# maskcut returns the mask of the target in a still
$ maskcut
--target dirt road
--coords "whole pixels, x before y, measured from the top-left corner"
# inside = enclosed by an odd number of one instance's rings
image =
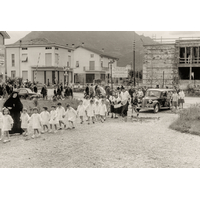
[[[144,122],[133,122],[129,119],[127,123],[123,122],[119,119],[109,119],[103,124],[99,122],[94,125],[80,125],[78,122],[75,130],[65,131],[61,131],[55,134],[45,134],[40,138],[25,141],[23,137],[19,136],[13,136],[11,142],[7,144],[0,143],[0,167],[17,167],[21,168],[25,167],[32,168],[54,167],[58,168],[89,167],[121,167],[132,167],[130,168],[141,167],[200,167],[200,137],[181,133],[168,129],[169,124],[178,116],[167,111],[163,111],[153,116],[160,116],[160,120],[152,120]],[[141,114],[141,116],[152,116],[152,114],[151,112],[147,112]]]

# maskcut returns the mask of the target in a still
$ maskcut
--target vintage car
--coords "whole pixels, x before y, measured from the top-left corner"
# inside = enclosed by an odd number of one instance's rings
[[[26,99],[30,99],[30,100],[34,98],[40,98],[43,96],[41,94],[33,92],[28,88],[22,88],[15,90],[18,92],[19,98]]]
[[[171,108],[171,104],[170,101],[172,93],[175,90],[171,89],[148,89],[145,96],[142,100],[141,107],[141,109],[151,109],[156,113],[161,109],[169,109]]]

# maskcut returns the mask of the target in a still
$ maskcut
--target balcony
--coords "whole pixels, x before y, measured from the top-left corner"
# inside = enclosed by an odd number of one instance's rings
[[[200,58],[196,57],[191,58],[190,57],[186,58],[179,58],[179,66],[184,66],[182,67],[187,66],[194,65],[192,66],[198,65],[199,67],[200,62]]]

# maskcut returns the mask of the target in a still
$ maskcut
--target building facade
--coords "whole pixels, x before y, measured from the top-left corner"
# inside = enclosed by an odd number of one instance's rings
[[[180,85],[182,88],[186,88],[188,84],[200,85],[200,39],[194,39],[180,38],[171,43],[160,43],[149,45],[144,45],[145,51],[144,61],[143,66],[143,84],[149,87],[154,87],[158,85],[161,87],[167,87],[165,86],[172,87],[176,84]]]
[[[7,62],[6,67],[7,77],[15,78],[16,77],[21,77],[25,80],[30,80],[28,81],[36,82],[49,85],[57,83],[73,83],[74,81],[73,77],[74,77],[73,73],[74,59],[73,48],[71,48],[53,43],[43,38],[39,38],[33,40],[20,42],[10,45],[6,45],[6,56]]]
[[[0,82],[4,81],[5,79],[5,67],[6,63],[5,54],[5,39],[9,39],[10,37],[7,33],[6,31],[0,31]]]
[[[117,66],[117,62],[118,58],[112,56],[107,54],[102,51],[86,47],[83,44],[82,46],[78,46],[74,51],[74,61],[75,65],[74,72],[74,79],[75,83],[82,83],[80,84],[92,83],[96,80],[100,80],[106,83],[110,81],[111,79],[112,69]]]

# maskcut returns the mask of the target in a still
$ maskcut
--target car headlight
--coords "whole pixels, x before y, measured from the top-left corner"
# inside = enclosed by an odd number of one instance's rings
[[[151,98],[149,101],[150,105],[152,102]]]

